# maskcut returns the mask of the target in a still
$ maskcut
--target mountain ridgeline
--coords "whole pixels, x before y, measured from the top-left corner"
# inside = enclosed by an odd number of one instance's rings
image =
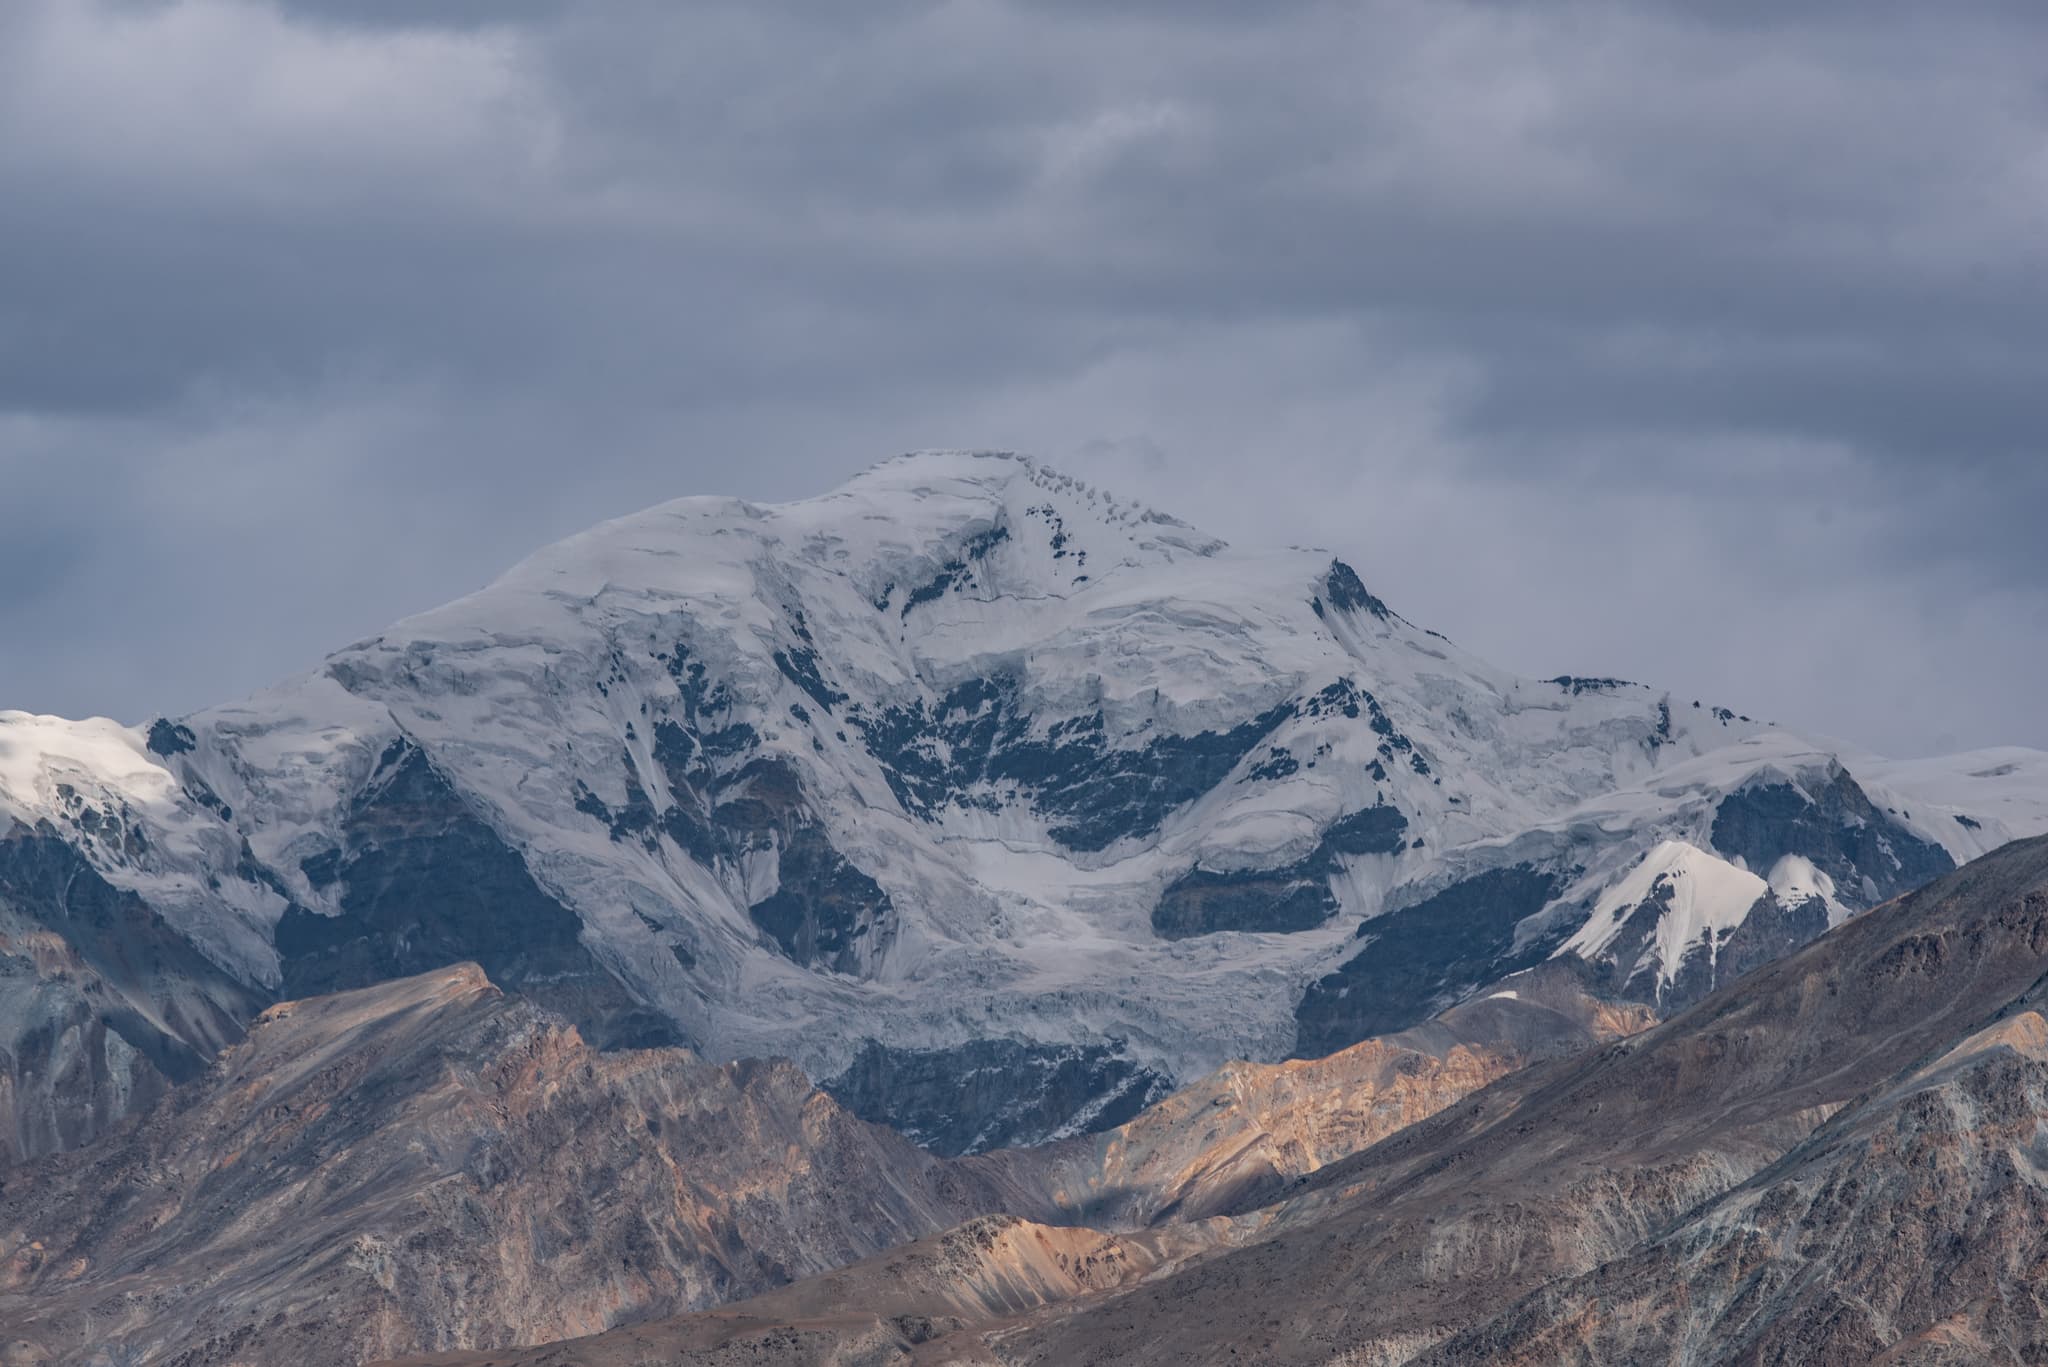
[[[1033,1149],[909,1163],[879,1216],[893,1218],[904,1196],[937,1189],[1004,1209],[719,1308],[534,1347],[408,1359],[448,1367],[827,1367],[972,1363],[976,1367],[1141,1367],[1257,1361],[1281,1367],[1693,1363],[1907,1364],[1934,1367],[2041,1361],[2048,1343],[2037,1287],[2048,1246],[2048,1177],[2038,1160],[2048,1105],[2048,838],[2018,841],[1839,926],[1658,1025],[1649,1007],[1603,1004],[1585,992],[1594,968],[1571,955],[1523,973],[1417,1029],[1315,1061],[1229,1067],[1109,1133]],[[793,1170],[807,1173],[821,1158],[808,1145],[792,1149]],[[48,1305],[96,1293],[78,1286]]]
[[[1398,615],[1348,563],[1323,552],[1244,553],[1160,513],[1012,455],[933,452],[882,463],[825,497],[782,505],[684,498],[544,549],[485,590],[338,651],[319,669],[240,702],[140,727],[0,713],[0,968],[17,987],[0,1019],[0,1146],[11,1160],[84,1144],[198,1071],[270,1001],[377,985],[465,959],[608,1050],[684,1044],[709,1060],[789,1056],[857,1115],[951,1155],[1106,1131],[1227,1060],[1316,1056],[1417,1025],[1511,974],[1564,957],[1611,994],[1671,1013],[1850,917],[2012,838],[2048,829],[2048,765],[2027,751],[1898,765],[1850,755],[1691,697],[1597,676],[1510,676]]]

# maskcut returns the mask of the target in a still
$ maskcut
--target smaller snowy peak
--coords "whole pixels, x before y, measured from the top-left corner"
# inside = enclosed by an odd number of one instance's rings
[[[1772,890],[1767,880],[1682,840],[1666,840],[1657,844],[1628,874],[1600,895],[1586,924],[1560,947],[1559,953],[1575,953],[1589,961],[1602,959],[1644,908],[1654,909],[1655,924],[1631,970],[1655,964],[1659,985],[1675,983],[1690,948],[1703,943],[1711,953],[1717,937],[1741,924],[1752,908]]]
[[[1313,601],[1313,608],[1319,617],[1326,617],[1325,598],[1330,608],[1342,613],[1363,613],[1384,622],[1396,621],[1396,616],[1382,600],[1368,590],[1354,569],[1340,559],[1332,558],[1321,582],[1322,594]]]

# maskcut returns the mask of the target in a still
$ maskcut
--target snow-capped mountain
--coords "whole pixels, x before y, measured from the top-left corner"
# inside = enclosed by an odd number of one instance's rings
[[[934,452],[882,463],[828,496],[784,505],[684,498],[544,549],[485,590],[335,653],[321,669],[237,704],[137,728],[0,713],[0,907],[12,962],[34,959],[40,1005],[11,1019],[17,1111],[50,1114],[55,1057],[117,1104],[166,1051],[211,1052],[253,1001],[350,987],[473,958],[499,983],[566,1012],[599,1044],[684,1041],[713,1058],[789,1054],[857,1111],[952,1152],[1106,1126],[1227,1059],[1316,1054],[1404,1026],[1549,955],[1582,955],[1612,991],[1667,1008],[2007,839],[2048,830],[2048,755],[2018,749],[1898,765],[1846,752],[1685,695],[1608,679],[1513,677],[1399,616],[1328,552],[1242,553],[1171,518],[1012,455]],[[164,941],[163,970],[126,962],[65,919],[82,887]],[[89,1118],[18,1134],[17,1151],[53,1147],[92,1127]],[[55,981],[53,943],[98,975]],[[116,1015],[126,1024],[95,1043],[79,1031]]]

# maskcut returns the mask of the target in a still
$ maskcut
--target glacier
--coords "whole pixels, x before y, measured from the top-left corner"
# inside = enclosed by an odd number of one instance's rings
[[[1895,763],[1680,693],[1607,678],[1517,678],[1400,615],[1327,550],[1247,551],[1020,455],[929,451],[880,463],[826,496],[780,505],[690,497],[605,524],[540,551],[482,590],[336,652],[316,670],[236,703],[133,727],[0,712],[0,841],[56,841],[203,959],[179,981],[217,1005],[363,984],[464,959],[568,1016],[605,1047],[682,1042],[708,1057],[790,1056],[859,1111],[957,1151],[1117,1124],[1150,1098],[1234,1059],[1275,1060],[1413,1023],[1547,957],[1576,956],[1613,992],[1676,1010],[1743,969],[2006,840],[2048,831],[2048,755],[2019,749]],[[143,1013],[138,1036],[215,1047],[166,1014],[162,990],[125,978],[106,989]],[[48,879],[0,880],[14,941],[49,928]]]

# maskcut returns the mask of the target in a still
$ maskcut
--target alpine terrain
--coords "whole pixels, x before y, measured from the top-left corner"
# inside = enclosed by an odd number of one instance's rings
[[[1176,520],[1009,454],[929,453],[883,462],[826,497],[785,505],[684,498],[544,549],[484,590],[334,653],[318,670],[243,701],[135,727],[0,712],[0,1154],[17,1159],[81,1145],[201,1071],[266,1005],[475,962],[496,986],[567,1018],[599,1050],[684,1044],[702,1058],[789,1057],[850,1111],[948,1156],[1106,1130],[1227,1061],[1315,1057],[1412,1026],[1514,973],[1559,958],[1581,963],[1595,992],[1669,1012],[1974,855],[2048,827],[2048,756],[2020,749],[1890,764],[1682,693],[1600,677],[1516,678],[1407,620],[1327,552],[1241,552]]]
[[[910,1364],[2017,1363],[2043,1360],[2048,1011],[2048,754],[2014,748],[1894,763],[1683,693],[1598,676],[1514,677],[1405,618],[1327,551],[1247,552],[1018,456],[944,451],[883,462],[827,496],[783,505],[685,498],[548,547],[482,591],[332,654],[319,669],[235,704],[136,726],[0,712],[0,1367],[309,1364]]]
[[[2048,1245],[2048,1180],[2039,1158],[2048,1109],[2048,839],[2014,844],[1848,924],[1647,1032],[1522,1069],[1270,1197],[1256,1198],[1209,1222],[1117,1239],[984,1221],[726,1309],[528,1350],[430,1359],[447,1367],[709,1367],[713,1364],[969,1364],[1016,1367],[1229,1363],[1478,1367],[1482,1364],[1885,1364],[1952,1367],[2040,1362],[2048,1350],[2041,1286]],[[1067,1271],[1005,1301],[981,1288],[1013,1287],[1045,1264]]]

